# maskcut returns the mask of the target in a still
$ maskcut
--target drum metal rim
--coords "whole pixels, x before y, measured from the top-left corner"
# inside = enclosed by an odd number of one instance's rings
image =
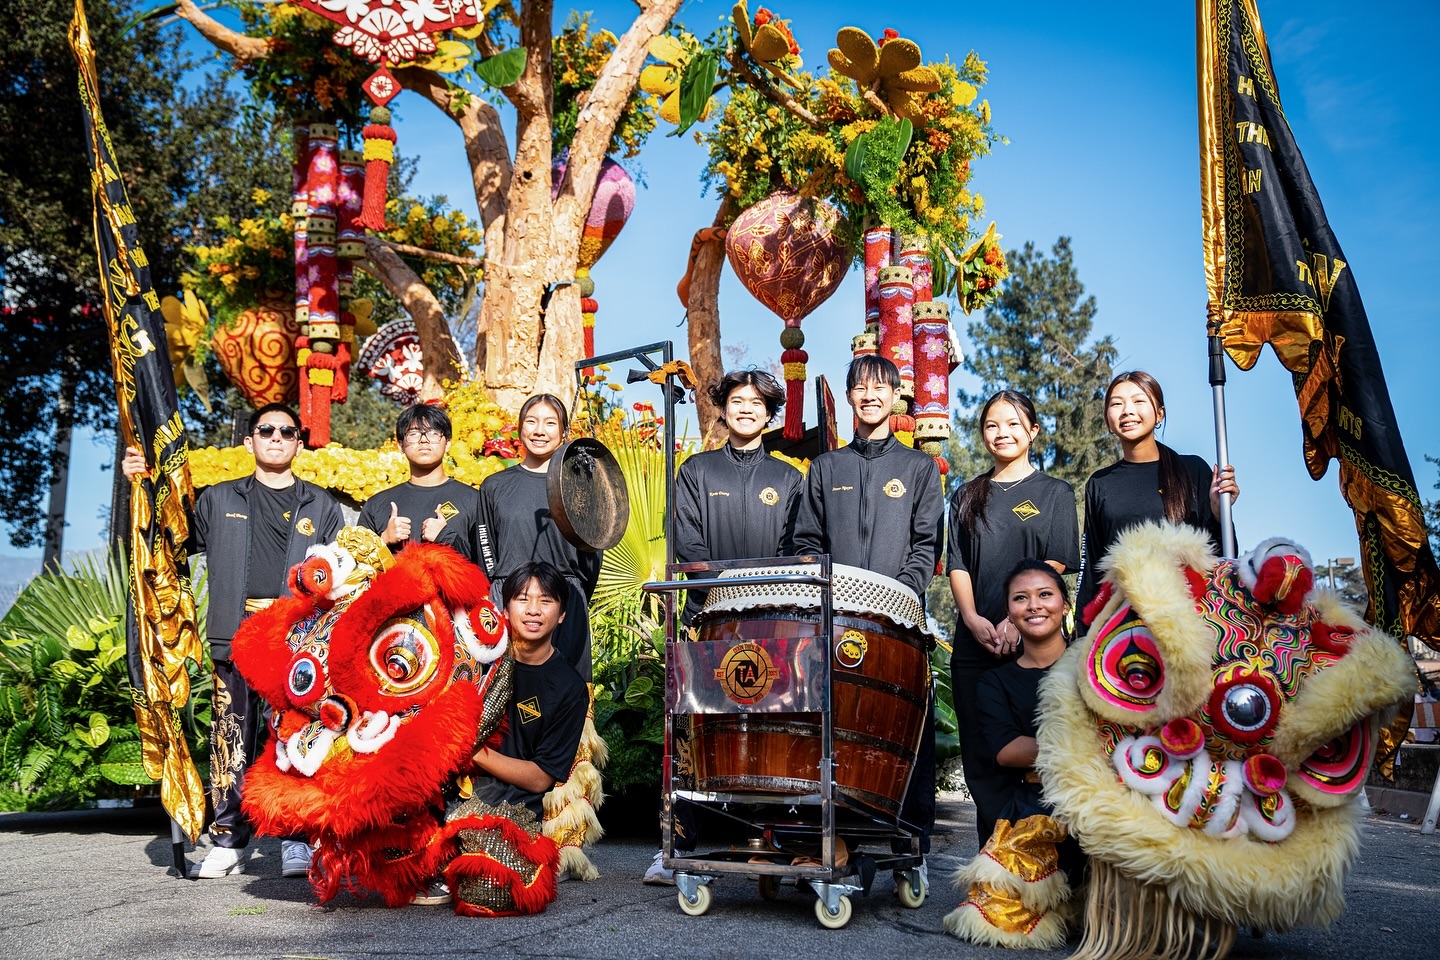
[[[759,721],[751,720],[747,715],[706,717],[704,724],[696,728],[692,736],[692,744],[695,738],[727,734],[731,735],[748,733],[790,735],[819,740],[821,724],[809,722],[764,720]],[[837,728],[833,731],[836,741],[878,749],[912,764],[916,758],[915,751],[893,740],[853,730]]]
[[[778,794],[808,794],[818,792],[820,788],[819,781],[796,778],[743,775],[718,775],[696,780],[697,789],[706,790],[742,790],[772,791]],[[867,806],[881,810],[892,816],[898,815],[901,804],[891,798],[865,790],[835,783],[836,792]]]

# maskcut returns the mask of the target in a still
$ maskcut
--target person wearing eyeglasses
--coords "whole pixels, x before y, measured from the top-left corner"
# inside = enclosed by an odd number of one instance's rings
[[[452,427],[449,417],[441,407],[427,404],[416,404],[405,409],[397,419],[395,436],[409,464],[410,476],[407,481],[375,494],[366,502],[359,515],[358,524],[377,533],[392,551],[397,551],[414,542],[438,542],[450,547],[469,560],[475,561],[474,530],[478,515],[478,489],[445,475],[444,463],[449,451]]]
[[[253,474],[207,487],[197,499],[187,550],[206,555],[209,597],[206,633],[214,666],[211,727],[210,792],[215,816],[208,832],[214,845],[201,863],[192,865],[191,876],[208,879],[245,872],[252,827],[240,811],[245,769],[255,758],[264,711],[263,699],[252,691],[230,658],[231,640],[243,619],[286,594],[286,571],[303,561],[309,546],[330,542],[344,524],[339,503],[325,490],[294,476],[291,466],[301,447],[299,419],[286,404],[267,404],[251,415],[243,444],[256,463]],[[282,839],[282,876],[306,876],[312,850],[301,840]],[[120,468],[133,483],[149,469],[143,451],[128,447]]]

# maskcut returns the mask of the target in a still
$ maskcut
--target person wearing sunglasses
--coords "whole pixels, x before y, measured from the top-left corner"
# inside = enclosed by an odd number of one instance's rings
[[[366,502],[359,515],[358,524],[379,534],[393,552],[415,542],[438,542],[450,547],[469,560],[475,562],[474,533],[479,508],[478,489],[445,475],[444,464],[449,452],[452,427],[449,417],[440,406],[421,403],[407,407],[397,418],[395,436],[409,464],[410,475],[407,481],[375,494]]]
[[[196,503],[187,550],[206,555],[209,599],[206,633],[214,666],[211,734],[210,789],[215,816],[209,831],[214,846],[201,863],[192,866],[192,877],[209,879],[244,872],[252,829],[240,810],[245,768],[255,759],[264,712],[263,699],[252,691],[230,659],[231,640],[243,619],[286,594],[285,573],[304,559],[309,546],[331,542],[344,523],[339,503],[326,491],[293,475],[292,464],[302,445],[298,417],[287,405],[276,403],[263,406],[250,417],[243,445],[254,458],[254,473],[203,489]],[[282,876],[306,876],[312,850],[298,839],[282,839]],[[149,471],[143,451],[128,447],[120,468],[133,483]]]

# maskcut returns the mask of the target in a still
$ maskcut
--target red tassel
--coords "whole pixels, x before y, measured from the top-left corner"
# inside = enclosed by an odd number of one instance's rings
[[[388,108],[377,106],[370,110],[370,123],[363,128],[364,156],[366,163],[363,207],[360,216],[354,221],[359,227],[380,231],[386,228],[385,209],[389,168],[394,158],[394,146],[397,139],[395,131],[388,124],[391,116]]]
[[[785,439],[793,441],[800,440],[803,436],[804,393],[807,377],[805,366],[809,356],[803,349],[788,349],[783,352],[781,357],[786,383],[786,402],[784,423],[782,435]]]

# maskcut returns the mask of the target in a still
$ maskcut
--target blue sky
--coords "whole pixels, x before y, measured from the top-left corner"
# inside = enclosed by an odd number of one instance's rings
[[[874,4],[811,1],[769,4],[792,23],[807,65],[821,64],[839,26],[895,29],[919,42],[927,59],[960,58],[973,48],[989,63],[994,128],[1011,141],[975,166],[974,188],[984,195],[1008,249],[1030,240],[1047,249],[1059,235],[1071,236],[1080,277],[1097,301],[1096,332],[1116,337],[1122,367],[1148,369],[1165,386],[1169,418],[1164,440],[1178,450],[1213,458],[1213,431],[1204,342],[1205,295],[1200,241],[1193,4],[1187,2],[970,4],[923,2],[897,6],[891,16],[876,16]],[[1422,456],[1440,454],[1434,411],[1440,408],[1439,341],[1431,228],[1440,218],[1440,161],[1430,92],[1440,87],[1440,5],[1430,2],[1341,3],[1334,0],[1259,0],[1286,112],[1368,309],[1397,415],[1422,495],[1434,499],[1437,469]],[[717,201],[701,195],[702,150],[691,139],[655,136],[640,158],[646,181],[629,224],[595,270],[598,350],[673,337],[683,351],[683,310],[674,293],[695,230],[710,223]],[[1229,391],[1231,454],[1243,490],[1235,515],[1241,549],[1271,535],[1289,535],[1309,547],[1318,561],[1357,553],[1353,517],[1338,493],[1334,470],[1315,483],[1302,466],[1300,425],[1289,377],[1268,352],[1252,372],[1231,371]],[[446,194],[459,208],[474,212],[458,131],[429,105],[406,93],[395,102],[402,152],[420,157],[417,191]],[[812,372],[842,377],[850,338],[863,323],[863,293],[853,271],[835,295],[804,322]],[[98,446],[82,437],[76,445],[66,548],[83,549],[100,543],[100,502],[108,500],[109,437]],[[751,362],[778,358],[780,324],[727,273],[720,293],[724,342],[746,345]],[[690,1],[678,19],[702,36],[728,16],[729,3]],[[622,30],[636,9],[629,0],[586,4],[600,25]]]

